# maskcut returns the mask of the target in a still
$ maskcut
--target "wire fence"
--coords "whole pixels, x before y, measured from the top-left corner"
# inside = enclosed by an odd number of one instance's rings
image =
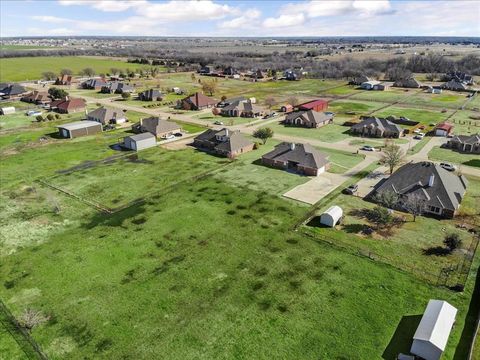
[[[42,360],[48,360],[48,358],[39,345],[32,337],[28,331],[23,327],[19,323],[4,303],[0,299],[0,322],[4,330],[11,335],[11,336],[29,359]]]

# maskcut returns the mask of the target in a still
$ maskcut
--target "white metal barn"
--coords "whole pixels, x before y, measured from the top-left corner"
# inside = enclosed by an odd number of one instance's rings
[[[0,114],[4,115],[11,114],[15,113],[15,107],[2,107],[4,108],[0,108]]]
[[[124,138],[124,147],[128,148],[129,149],[137,151],[156,146],[156,137],[152,134],[148,132],[144,133],[138,134],[137,135],[129,136]]]
[[[325,211],[320,217],[320,223],[327,226],[332,227],[336,225],[343,215],[343,210],[338,206],[334,205]]]
[[[455,321],[457,309],[445,301],[439,300],[430,300],[414,335],[410,352],[426,360],[438,360],[445,349],[450,333]]]

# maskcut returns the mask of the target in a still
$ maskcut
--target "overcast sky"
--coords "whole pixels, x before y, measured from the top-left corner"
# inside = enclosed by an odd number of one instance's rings
[[[480,36],[480,0],[420,1],[390,1],[386,0],[356,1],[216,1],[212,0],[196,1],[114,0],[47,0],[40,1],[0,0],[1,17],[0,26],[1,36],[100,35],[204,36],[359,36],[363,35],[386,36],[398,35],[419,36]]]

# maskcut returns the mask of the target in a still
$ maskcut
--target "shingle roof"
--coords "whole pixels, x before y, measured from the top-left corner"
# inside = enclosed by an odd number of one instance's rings
[[[158,117],[151,117],[142,120],[141,125],[145,130],[155,135],[167,132],[169,132],[181,129],[181,126],[174,122],[168,121],[169,120],[164,120]]]
[[[223,111],[226,111],[237,110],[241,112],[249,112],[258,113],[262,112],[262,108],[254,104],[250,101],[246,100],[247,101],[236,101],[232,103],[231,103],[223,108]]]
[[[324,166],[328,163],[328,155],[321,152],[309,144],[294,144],[286,142],[282,142],[276,146],[274,150],[262,156],[264,158],[279,161],[290,161],[298,163],[298,165],[318,169]]]
[[[364,127],[368,127],[369,126],[373,127],[378,128],[384,131],[387,130],[399,132],[402,132],[403,130],[401,127],[384,118],[371,117],[363,119],[360,123],[359,123],[352,126],[351,128],[354,129],[360,130]]]
[[[0,94],[5,95],[11,96],[14,95],[18,95],[26,92],[26,89],[22,86],[18,84],[0,84]]]
[[[225,128],[224,129],[218,130],[209,129],[195,137],[195,140],[209,141],[216,144],[214,149],[225,152],[234,152],[254,143],[242,135],[239,130],[232,131]],[[226,136],[229,138],[225,141],[221,142],[216,139],[217,136]]]
[[[318,99],[316,100],[311,101],[298,105],[298,108],[305,110],[313,109],[315,107],[319,105],[323,105],[328,103],[328,100]]]
[[[100,107],[88,113],[87,116],[102,120],[107,122],[112,119],[116,119],[119,115],[123,118],[125,117],[122,111],[120,110],[115,110],[110,108]]]
[[[311,123],[319,124],[329,120],[333,117],[332,115],[328,115],[323,112],[319,112],[311,110],[307,110],[309,111],[297,111],[289,113],[286,117],[286,120],[292,120],[296,119],[300,117],[307,121]]]
[[[420,162],[418,163],[410,163],[403,166],[396,171],[386,180],[380,185],[376,192],[383,192],[392,191],[398,194],[409,196],[415,194],[426,200],[427,205],[434,206],[455,211],[459,206],[465,193],[468,182],[465,177],[459,176],[444,169],[438,165],[430,162]],[[433,176],[433,185],[429,187],[429,181],[431,176]]]
[[[450,141],[457,142],[465,144],[476,144],[480,143],[480,134],[473,134],[471,135],[457,135],[453,137]]]
[[[79,121],[60,125],[56,127],[59,128],[66,129],[70,131],[84,128],[101,126],[101,124],[97,122],[93,121],[83,120],[84,121]]]
[[[143,133],[129,136],[127,137],[131,139],[134,141],[139,141],[148,139],[156,137],[154,135],[149,132],[145,132],[147,133]]]
[[[197,108],[214,105],[216,104],[216,100],[213,99],[199,92],[197,92],[185,98],[184,101],[187,101],[191,103],[197,107]]]

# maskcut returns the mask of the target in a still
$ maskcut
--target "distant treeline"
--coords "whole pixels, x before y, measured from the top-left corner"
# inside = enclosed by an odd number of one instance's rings
[[[109,56],[119,56],[129,58],[129,62],[151,65],[160,65],[176,69],[177,71],[194,70],[202,66],[210,65],[216,68],[224,68],[230,66],[240,71],[255,69],[270,69],[279,71],[287,69],[297,69],[308,73],[308,77],[315,78],[349,78],[361,74],[374,77],[379,77],[384,73],[386,79],[395,80],[408,77],[412,73],[427,73],[432,80],[438,78],[440,74],[454,70],[458,70],[475,75],[480,75],[480,57],[476,55],[467,55],[459,59],[455,59],[439,53],[432,53],[413,55],[409,57],[396,57],[388,59],[376,58],[373,53],[371,58],[359,59],[349,56],[339,59],[317,59],[315,50],[303,51],[267,52],[239,51],[223,53],[216,52],[214,48],[210,51],[199,51],[191,52],[187,50],[168,47],[162,49],[143,46],[142,45],[121,49],[107,49],[69,50],[65,49],[57,50],[28,50],[22,51],[6,50],[1,53],[1,57],[69,56],[86,55]]]

